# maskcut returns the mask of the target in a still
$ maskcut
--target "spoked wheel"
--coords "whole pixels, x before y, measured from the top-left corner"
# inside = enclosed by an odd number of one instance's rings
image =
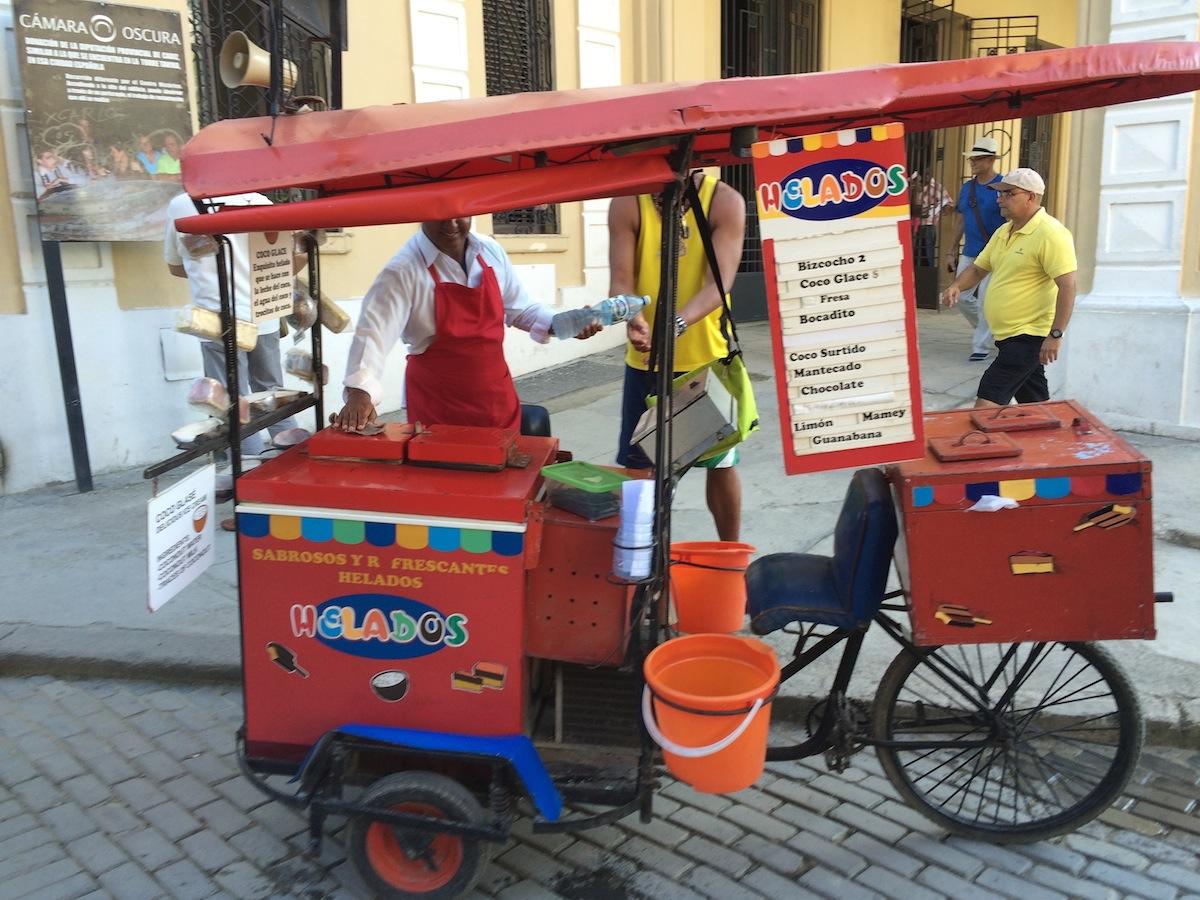
[[[1114,801],[1135,769],[1144,734],[1140,706],[1127,678],[1106,650],[1088,643],[961,645],[939,647],[924,659],[907,649],[894,658],[877,691],[872,716],[873,737],[914,746],[876,747],[885,773],[907,802],[952,833],[998,843],[1036,841],[1073,830],[1098,815]]]
[[[470,892],[490,856],[491,845],[487,842],[454,835],[395,826],[360,815],[352,818],[348,825],[348,856],[360,876],[382,898],[454,898]],[[385,777],[375,782],[363,795],[362,802],[402,812],[465,823],[480,824],[486,815],[474,795],[453,779],[427,772],[407,772]]]

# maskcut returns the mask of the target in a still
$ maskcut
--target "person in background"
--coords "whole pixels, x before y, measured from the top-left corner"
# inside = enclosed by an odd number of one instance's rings
[[[114,143],[109,146],[108,161],[108,167],[114,176],[119,179],[145,178],[146,174],[140,163],[134,158],[125,147],[119,144]]]
[[[609,294],[649,295],[652,303],[627,323],[627,342],[621,425],[617,457],[618,464],[630,468],[651,468],[651,460],[630,438],[647,405],[646,397],[654,391],[654,375],[648,371],[648,358],[659,290],[662,194],[613,198],[608,213],[610,272]],[[674,327],[676,337],[674,367],[677,375],[691,371],[729,354],[720,326],[724,300],[714,282],[694,213],[688,203],[683,217],[677,281],[678,304]],[[744,238],[746,210],[743,198],[733,187],[701,172],[692,173],[704,213],[710,225],[718,267],[726,284],[731,283],[740,263]],[[706,501],[721,541],[737,541],[741,530],[741,484],[736,468],[738,447],[721,456],[698,464],[706,469]]]
[[[553,310],[530,299],[503,248],[491,238],[472,233],[470,217],[424,222],[380,272],[364,298],[346,368],[344,408],[333,419],[335,429],[357,431],[374,421],[383,396],[382,379],[386,358],[400,340],[408,349],[405,373],[405,404],[408,422],[520,428],[520,405],[503,352],[505,324],[530,332],[531,339],[543,344],[549,340]],[[601,328],[596,323],[576,336],[587,339]]]
[[[972,176],[961,187],[955,208],[957,215],[954,232],[948,243],[945,258],[945,269],[956,277],[969,267],[1004,220],[1000,209],[997,192],[985,189],[1001,179],[995,168],[998,148],[995,139],[981,136],[966,153]],[[986,360],[994,342],[983,309],[990,278],[989,274],[972,290],[963,293],[958,305],[973,330],[970,361],[979,362]],[[965,234],[961,256],[958,247]]]
[[[211,236],[182,234],[175,227],[176,220],[198,214],[195,204],[185,192],[171,199],[167,207],[164,240],[164,259],[171,274],[187,280],[192,302],[197,306],[216,311],[220,310],[220,294],[216,260],[217,244]],[[276,318],[260,323],[255,347],[250,351],[239,351],[238,371],[239,379],[238,392],[241,396],[282,386],[283,378],[279,342],[279,323]],[[248,236],[244,234],[228,235],[232,255],[231,278],[237,318],[249,322],[252,287]],[[220,342],[200,340],[204,376],[214,379],[227,388],[224,349]],[[266,205],[272,202],[262,194],[249,193],[215,198],[212,202],[227,206]],[[260,432],[242,439],[241,452],[244,457],[256,457],[266,449]],[[297,426],[296,419],[289,417],[267,428],[271,435]],[[306,266],[307,256],[296,255],[293,260],[294,272]],[[235,520],[231,517],[220,522],[223,530],[236,531]]]
[[[910,197],[915,194],[916,207],[913,217],[916,223],[914,234],[914,253],[915,265],[923,267],[935,267],[937,263],[937,228],[943,211],[953,206],[952,199],[940,183],[929,172],[916,172],[912,179],[914,191],[910,192]]]
[[[1050,399],[1044,366],[1057,360],[1074,305],[1077,262],[1072,236],[1066,227],[1041,208],[1046,185],[1040,175],[1030,168],[1017,168],[988,186],[997,193],[1006,223],[999,227],[972,264],[961,272],[942,295],[947,306],[956,306],[962,293],[977,285],[989,273],[993,275],[984,312],[996,340],[997,356],[980,379],[975,407],[1003,406],[1013,401],[1030,404]]]
[[[70,178],[67,163],[59,157],[55,150],[51,148],[45,148],[39,152],[35,160],[34,170],[38,188],[37,199],[41,200],[53,194],[76,187]]]
[[[136,138],[139,149],[136,159],[146,173],[151,176],[157,174],[157,161],[160,153],[154,147],[150,135],[140,134]]]
[[[156,160],[155,180],[166,180],[179,181],[181,176],[180,155],[180,138],[173,132],[167,132],[163,139],[163,146]]]

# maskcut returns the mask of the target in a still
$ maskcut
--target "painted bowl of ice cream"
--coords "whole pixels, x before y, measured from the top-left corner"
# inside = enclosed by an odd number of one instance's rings
[[[388,670],[376,674],[371,680],[371,686],[376,695],[381,699],[390,702],[400,701],[407,694],[409,683],[408,677],[405,672],[397,670]]]

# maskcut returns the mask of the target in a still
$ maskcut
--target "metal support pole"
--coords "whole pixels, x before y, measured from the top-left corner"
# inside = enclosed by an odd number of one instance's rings
[[[324,412],[324,401],[322,331],[322,325],[320,315],[320,272],[319,251],[314,233],[310,231],[305,234],[304,243],[308,261],[309,293],[318,311],[317,319],[311,327],[311,339],[313,366],[313,393],[315,404],[316,423],[314,433],[321,430],[325,425]]]
[[[43,240],[41,244],[46,275],[67,424],[77,488],[82,493],[93,491],[93,486],[69,316],[59,242]]]
[[[225,235],[213,235],[219,247],[216,258],[220,304],[220,314],[226,377],[226,387],[230,402],[227,420],[234,496],[236,502],[237,482],[241,475],[241,440],[239,364],[239,350],[236,340],[236,302],[232,280],[232,245]]]

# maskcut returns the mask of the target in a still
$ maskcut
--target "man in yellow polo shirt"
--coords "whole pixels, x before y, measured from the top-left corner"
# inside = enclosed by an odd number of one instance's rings
[[[984,311],[999,353],[982,377],[977,392],[976,407],[1008,405],[1015,397],[1018,403],[1041,402],[1050,399],[1044,366],[1057,360],[1075,300],[1077,262],[1071,234],[1063,224],[1048,214],[1041,206],[1045,185],[1040,175],[1030,168],[1017,168],[986,187],[997,191],[1001,212],[1007,221],[993,235],[983,250],[942,294],[947,307],[954,307],[962,291],[969,291],[991,272],[990,284]]]
[[[654,379],[646,369],[659,287],[661,235],[661,195],[613,198],[608,215],[610,270],[609,295],[632,294],[651,296],[651,304],[627,324],[627,347],[618,464],[631,468],[649,468],[652,464],[643,451],[629,440],[646,406],[646,396],[654,391]],[[728,355],[728,346],[721,332],[722,297],[712,277],[693,211],[689,207],[683,216],[679,252],[674,368],[679,375]],[[744,200],[736,190],[712,176],[692,172],[703,211],[710,225],[718,268],[727,287],[739,268],[743,245],[746,210]],[[706,500],[721,541],[738,541],[740,533],[741,485],[735,466],[738,454],[736,446],[722,457],[697,464],[707,469]]]

